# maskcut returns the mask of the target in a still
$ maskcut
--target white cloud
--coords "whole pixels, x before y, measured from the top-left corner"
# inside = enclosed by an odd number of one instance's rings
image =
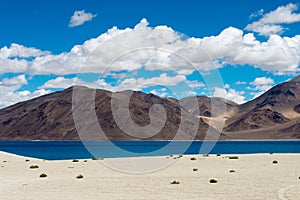
[[[77,77],[73,78],[71,78],[57,77],[57,78],[49,80],[39,87],[39,89],[58,89],[67,88],[72,86],[77,85],[85,86],[91,88],[99,88],[107,90],[113,90],[113,87],[108,83],[107,83],[102,79],[92,82],[86,82]]]
[[[11,59],[3,57],[0,53],[0,73],[7,73],[11,72],[13,73],[26,72],[27,68],[28,70],[28,65],[29,65],[27,61],[22,59],[23,60],[18,60],[17,58]]]
[[[251,88],[252,87],[247,87],[247,89],[256,91],[257,92],[252,92],[253,98],[255,98],[257,97],[268,90],[271,89],[274,83],[274,80],[272,78],[262,77],[256,77],[254,81],[249,84],[255,87]]]
[[[188,75],[192,74],[194,70],[188,69],[184,70],[186,69],[182,69],[182,70],[175,71],[178,73],[176,74],[184,75]]]
[[[269,36],[275,34],[279,34],[279,35],[283,33],[284,31],[283,27],[281,25],[269,24],[263,24],[259,22],[253,22],[253,23],[249,25],[244,29],[247,30],[257,32],[261,35]]]
[[[129,89],[134,90],[140,90],[143,88],[149,87],[152,86],[174,86],[181,82],[186,81],[186,77],[181,75],[179,75],[171,77],[164,73],[158,77],[146,78],[148,79],[142,78],[136,78],[138,79],[133,78],[129,78],[122,81],[119,86],[118,86],[114,89],[119,91]]]
[[[255,80],[249,84],[256,86],[259,85],[263,85],[274,84],[274,80],[272,78],[262,77],[258,77],[256,78],[255,79]]]
[[[30,47],[26,47],[18,44],[12,43],[9,47],[5,46],[0,49],[0,73],[14,72],[15,73],[21,72],[25,72],[28,68],[30,64],[28,60],[25,59],[27,58],[47,55],[51,53],[47,51],[43,51],[35,48]]]
[[[273,71],[277,73],[292,73],[298,70],[300,59],[300,36],[290,37],[271,36],[266,42],[261,42],[256,39],[252,33],[243,34],[243,31],[236,28],[230,27],[224,30],[217,36],[213,36],[201,38],[192,38],[185,40],[181,40],[181,35],[172,29],[166,26],[148,27],[148,22],[144,19],[132,29],[129,28],[122,30],[115,27],[109,30],[97,38],[90,39],[83,44],[74,46],[70,52],[66,52],[58,55],[49,55],[41,57],[37,57],[33,62],[30,68],[30,72],[34,74],[56,74],[61,75],[75,73],[79,72],[79,66],[81,66],[80,73],[89,72],[101,73],[105,71],[135,70],[144,66],[148,70],[175,70],[180,74],[191,74],[196,68],[202,70],[209,70],[222,67],[226,63],[234,65],[252,65],[267,71]],[[107,68],[108,64],[115,59],[115,62]],[[124,55],[126,51],[131,53]]]
[[[225,84],[224,87],[225,89],[229,89],[230,87],[230,85],[229,84]]]
[[[251,65],[267,71],[286,73],[292,73],[298,70],[298,68],[300,61],[300,36],[296,36],[292,38],[286,37],[283,38],[279,36],[273,35],[265,42],[261,42],[256,39],[252,33],[250,33],[243,35],[243,31],[231,27],[224,30],[217,36],[206,37],[201,40],[201,45],[209,54],[212,58],[222,58],[227,63],[234,65]]]
[[[90,13],[85,12],[85,10],[81,10],[79,11],[75,11],[71,17],[69,24],[69,27],[72,27],[79,26],[85,23],[86,22],[91,21],[94,17],[98,16],[97,15]]]
[[[195,71],[195,67],[204,70],[209,70],[215,68],[221,67],[218,63],[211,59],[202,48],[197,39],[193,38],[186,40],[182,40],[181,34],[166,26],[158,26],[153,28],[149,27],[147,21],[144,19],[132,29],[128,28],[121,30],[116,27],[114,27],[98,37],[87,41],[82,45],[77,45],[72,48],[70,52],[65,52],[58,55],[49,55],[42,58],[37,58],[32,62],[31,72],[34,74],[55,74],[62,75],[70,73],[77,73],[79,70],[79,66],[81,66],[80,73],[91,72],[101,73],[107,69],[108,64],[115,60],[109,67],[108,71],[133,70],[138,69],[144,66],[148,70],[154,70],[158,69],[165,70],[177,70],[178,74],[190,74]],[[130,54],[122,55],[127,52],[131,52]]]
[[[12,57],[16,57],[25,58],[42,56],[50,54],[50,52],[48,51],[44,51],[31,47],[25,47],[25,46],[14,43],[12,43],[10,47],[4,46],[4,47],[0,49],[0,55],[6,58]]]
[[[265,42],[258,41],[252,33],[244,34],[242,30],[232,27],[224,29],[219,35],[201,38],[196,38],[182,39],[181,35],[171,28],[166,26],[149,27],[146,19],[142,19],[134,28],[119,29],[115,27],[100,35],[99,37],[88,40],[81,45],[76,45],[68,52],[64,52],[57,55],[42,51],[37,49],[24,47],[27,51],[15,51],[17,46],[20,50],[21,45],[12,45],[9,52],[5,46],[0,53],[0,73],[11,72],[24,72],[31,75],[51,74],[60,75],[91,72],[96,73],[126,71],[137,70],[144,66],[146,70],[171,70],[175,71],[180,75],[187,75],[193,73],[196,67],[199,70],[209,70],[220,68],[225,64],[236,65],[250,65],[261,69],[267,71],[284,74],[297,72],[300,62],[300,34],[293,37],[282,37],[277,35],[273,35]],[[32,61],[27,59],[18,59],[13,57],[13,55],[26,56],[30,55],[36,57]],[[113,60],[115,61],[110,65]]]
[[[135,90],[139,90],[152,86],[174,86],[181,82],[186,81],[186,77],[181,75],[173,76],[174,77],[168,76],[168,75],[164,73],[157,77],[147,78],[128,78],[123,80],[116,86],[112,86],[104,80],[100,79],[94,82],[86,82],[78,78],[70,78],[72,79],[62,77],[58,77],[54,79],[48,81],[38,88],[41,89],[53,89],[66,88],[75,85],[81,85],[86,86],[92,88],[98,88],[112,91]]]
[[[57,55],[31,47],[27,47],[17,44],[13,44],[9,47],[6,46],[0,49],[0,73],[14,72],[18,73],[22,72],[32,76],[37,75],[52,74],[64,76],[68,74],[92,72],[97,73],[111,73],[135,70],[145,67],[146,70],[174,70],[178,75],[171,77],[166,74],[162,74],[158,77],[146,78],[132,78],[124,79],[118,87],[113,87],[102,79],[97,82],[88,83],[77,78],[69,79],[61,77],[48,81],[35,92],[23,91],[17,91],[22,85],[27,84],[26,76],[22,75],[8,79],[2,79],[0,86],[4,92],[0,93],[3,97],[0,101],[0,105],[8,105],[9,98],[14,99],[10,102],[17,102],[14,100],[22,100],[34,95],[46,93],[48,88],[65,88],[77,84],[85,85],[94,88],[98,86],[104,89],[115,91],[127,89],[140,90],[142,85],[175,85],[185,80],[190,87],[204,87],[204,83],[193,81],[187,81],[185,76],[193,73],[196,68],[202,70],[210,70],[221,67],[226,64],[235,65],[250,65],[270,72],[285,74],[299,72],[300,56],[300,34],[293,37],[282,37],[278,35],[271,35],[266,42],[260,42],[252,33],[244,34],[242,30],[232,27],[224,29],[219,35],[199,38],[182,39],[181,35],[171,28],[166,26],[150,27],[146,19],[142,19],[134,28],[121,29],[114,27],[97,37],[86,41],[80,45],[76,45],[68,52],[64,52]],[[293,3],[286,6],[280,7],[274,11],[263,16],[261,20],[266,28],[274,28],[282,28],[282,23],[292,23],[298,20],[299,15],[292,12],[298,9]],[[244,93],[233,89],[229,85],[224,88],[216,88],[214,93],[218,96],[233,100],[240,103],[245,101]],[[274,84],[274,80],[265,77],[261,77],[251,82],[252,87],[250,89],[259,93],[268,89]],[[116,58],[119,59],[107,69],[108,65]],[[7,101],[4,100],[5,94],[7,91]],[[235,84],[246,84],[246,82],[238,82]],[[124,55],[127,51],[131,53]],[[282,13],[282,17],[277,17]]]
[[[196,96],[198,94],[194,91],[183,91],[181,94],[180,98],[182,98],[180,99],[188,97],[192,96]]]
[[[256,12],[252,13],[249,17],[249,19],[255,18],[259,16],[262,16],[264,12],[264,9],[261,9]]]
[[[299,22],[300,20],[300,14],[294,13],[293,12],[298,10],[298,6],[296,4],[290,3],[285,6],[280,6],[275,10],[270,12],[265,15],[264,16],[261,20],[263,23],[276,24],[280,24],[284,23],[288,24],[290,23]]]
[[[274,34],[281,34],[284,30],[284,28],[282,24],[289,24],[293,23],[298,22],[300,21],[300,14],[293,12],[298,10],[298,6],[295,4],[290,3],[285,6],[279,6],[277,9],[266,14],[259,20],[247,25],[245,29],[249,31],[252,31],[260,33],[259,34],[268,36]]]
[[[200,82],[196,80],[191,81],[187,80],[186,83],[192,88],[201,88],[207,86],[202,82]]]
[[[49,80],[41,86],[38,88],[41,89],[49,88],[56,89],[66,88],[79,84],[77,85],[82,85],[86,86],[86,83],[85,83],[81,80],[75,77],[76,78],[71,78],[57,77],[57,78]]]
[[[243,81],[238,81],[234,83],[237,85],[243,85],[247,84],[247,82]]]
[[[0,86],[0,108],[6,107],[16,103],[31,99],[39,96],[47,94],[53,92],[50,90],[41,89],[43,90],[37,90],[33,92],[31,92],[27,90],[21,91],[17,91],[17,89],[10,87]]]
[[[22,75],[17,76],[10,78],[6,78],[2,79],[2,82],[1,80],[0,85],[5,86],[18,86],[23,85],[28,83],[24,74]]]
[[[8,106],[13,104],[19,102],[34,98],[51,92],[50,90],[40,89],[33,92],[31,92],[27,90],[19,91],[19,90],[24,84],[28,84],[24,74],[10,78],[5,78],[1,80],[0,87],[0,108]]]
[[[167,91],[162,89],[166,89],[164,88],[161,89],[155,89],[150,91],[150,93],[151,93],[157,96],[163,97],[163,98],[171,96],[168,94],[170,93],[165,92]]]
[[[244,92],[242,91],[237,91],[234,89],[230,88],[224,89],[226,88],[218,88],[218,87],[214,89],[213,97],[221,97],[226,99],[231,100],[237,103],[241,104],[245,102],[245,97],[243,96]]]

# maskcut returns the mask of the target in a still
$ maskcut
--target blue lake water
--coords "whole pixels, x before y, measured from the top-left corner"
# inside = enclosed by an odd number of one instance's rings
[[[216,153],[225,154],[268,153],[300,153],[300,140],[298,141],[216,141],[195,141],[191,142],[185,141],[136,141],[102,142],[91,142],[69,141],[0,141],[0,151],[3,151],[20,155],[32,157],[49,160],[76,159],[86,159],[95,157],[100,158],[128,157],[133,156],[161,156],[173,154],[194,154],[205,153],[218,154]]]

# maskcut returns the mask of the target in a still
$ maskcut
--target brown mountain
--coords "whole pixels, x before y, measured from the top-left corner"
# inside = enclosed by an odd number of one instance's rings
[[[293,139],[300,138],[300,111],[300,76],[299,76],[289,81],[282,83],[272,88],[257,98],[239,106],[232,117],[228,119],[224,131],[227,136],[231,138],[254,139]]]
[[[80,140],[74,123],[72,111],[72,93],[74,86],[63,91],[50,94],[27,101],[19,103],[0,110],[0,140]],[[203,120],[199,120],[196,116],[180,108],[178,100],[166,98],[161,98],[152,94],[147,94],[140,92],[133,92],[130,102],[129,107],[131,117],[135,123],[141,126],[145,126],[150,123],[149,110],[153,104],[158,104],[164,107],[166,111],[167,117],[166,123],[161,131],[146,139],[155,140],[172,140],[178,131],[177,139],[183,140],[195,138],[192,131],[186,130],[179,131],[181,120],[181,116],[187,116],[183,123],[189,124],[184,128],[199,125],[195,139],[203,139],[209,127]],[[111,110],[111,104],[112,92],[97,89],[95,96],[95,111],[98,119],[93,119],[89,116],[85,116],[82,126],[93,126],[98,122],[105,133],[107,138],[111,140],[136,140],[140,138],[127,134],[119,128],[113,117]],[[84,99],[95,91],[85,87],[75,86],[77,90],[83,95]],[[89,135],[82,135],[86,140],[100,139],[98,140],[106,139],[105,137]],[[125,91],[118,94],[126,96],[133,91]],[[77,109],[85,109],[84,103]],[[140,135],[145,137],[148,135]],[[213,130],[211,127],[209,130]]]
[[[200,108],[195,110],[193,102],[196,98],[184,98],[179,101],[171,98],[161,98],[156,95],[133,91],[126,91],[115,93],[99,89],[95,90],[80,86],[75,86],[62,91],[46,95],[27,101],[16,104],[0,110],[0,140],[77,140],[81,139],[92,140],[103,140],[107,139],[114,140],[138,140],[142,139],[153,140],[169,140],[176,139],[180,140],[203,139],[209,130],[208,139],[218,139],[217,129],[220,123],[226,121],[220,139],[300,139],[300,76],[287,82],[279,84],[257,98],[244,104],[240,105],[225,99],[215,97],[211,98],[203,96],[196,97]],[[163,117],[158,108],[153,108],[153,104],[165,107],[166,121],[156,134],[155,132],[156,126],[151,127],[145,131],[141,128],[140,135],[126,134],[120,126],[132,123],[122,116],[116,120],[111,112],[111,100],[115,101],[115,109],[127,110],[125,106],[118,102],[123,98],[127,98],[132,94],[129,103],[129,114],[134,123],[140,127],[146,127],[153,122],[157,122],[159,127],[160,122]],[[74,87],[79,93],[80,106],[72,110],[72,96]],[[75,127],[73,112],[78,113],[84,119],[77,123]],[[105,135],[97,135],[100,126]],[[92,97],[94,105],[87,101],[88,97]],[[93,111],[96,117],[91,116],[88,111]],[[192,130],[198,126],[196,133]],[[78,132],[81,132],[80,138]]]

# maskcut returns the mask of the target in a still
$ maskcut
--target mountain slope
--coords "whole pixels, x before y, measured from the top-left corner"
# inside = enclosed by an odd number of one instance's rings
[[[156,95],[133,91],[126,91],[114,93],[100,89],[94,90],[80,86],[75,86],[62,91],[46,95],[27,101],[16,104],[0,110],[0,140],[77,140],[81,139],[92,140],[139,140],[143,139],[150,140],[170,140],[175,139],[179,140],[204,139],[218,139],[218,130],[225,120],[225,125],[220,139],[300,139],[300,76],[289,81],[279,84],[257,98],[244,104],[240,105],[228,100],[220,98],[200,96],[196,97],[200,108],[195,109],[193,102],[196,98],[186,98],[179,100],[168,98],[161,98]],[[164,107],[166,115],[166,121],[156,134],[156,126],[151,126],[148,132],[139,131],[137,135],[127,134],[121,126],[130,124],[127,117],[115,118],[112,113],[112,108],[123,109],[129,109],[129,115],[140,131],[154,121],[164,121],[158,108],[151,107],[157,105]],[[89,133],[88,129],[79,136],[77,130],[81,127],[97,127],[98,123],[106,135],[97,135],[97,129],[94,135]],[[82,95],[82,105],[72,110],[72,97],[74,88]],[[73,112],[81,114],[83,119],[75,126]],[[127,99],[132,94],[128,108],[119,101],[118,97]],[[95,106],[85,101],[86,97],[90,96],[95,93],[93,101]],[[95,118],[84,111],[89,110],[95,111]],[[197,125],[195,136],[192,129]],[[117,102],[111,107],[112,100]],[[207,131],[211,133],[206,136]],[[182,105],[186,105],[183,109]]]
[[[267,139],[276,138],[279,136],[284,139],[295,138],[299,138],[300,136],[299,122],[300,118],[300,78],[299,76],[291,80],[280,84],[272,88],[257,98],[244,104],[240,105],[234,114],[234,116],[227,120],[226,126],[224,130],[227,135],[237,139],[239,135],[245,138],[256,138]]]
[[[11,106],[0,110],[0,140],[78,140],[80,139],[77,133],[74,122],[72,112],[72,95],[73,87],[60,92],[57,92]],[[186,115],[188,120],[183,123],[190,123],[190,126],[194,126],[197,122],[199,126],[195,139],[203,139],[204,136],[209,126],[203,121],[198,119],[192,114],[180,109],[178,101],[161,98],[152,94],[147,94],[140,92],[133,92],[129,106],[131,118],[137,125],[144,126],[150,123],[149,110],[153,104],[158,104],[163,106],[166,110],[167,118],[165,125],[159,133],[148,138],[150,140],[170,140],[174,138],[179,128],[181,121],[181,115]],[[82,123],[92,125],[98,121],[103,130],[106,134],[107,138],[103,137],[96,139],[125,140],[138,140],[139,138],[127,134],[119,128],[113,117],[110,106],[112,93],[104,90],[96,90],[95,99],[95,111],[98,119],[88,119]],[[179,135],[177,139],[194,139],[193,134],[185,130],[185,134]],[[75,86],[82,92],[88,94],[94,91],[88,88]],[[124,91],[121,95],[127,95],[128,91]],[[96,138],[90,137],[86,138],[91,140]]]

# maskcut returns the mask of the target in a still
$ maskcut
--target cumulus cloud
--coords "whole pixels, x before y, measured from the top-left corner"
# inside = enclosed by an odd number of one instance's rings
[[[257,86],[258,85],[263,85],[274,84],[274,80],[272,78],[262,77],[257,77],[252,83],[251,81],[251,85]]]
[[[253,86],[254,87],[247,87],[247,89],[256,91],[254,92],[252,92],[253,98],[255,98],[262,94],[271,88],[272,88],[273,84],[274,84],[274,80],[272,78],[262,77],[256,77],[254,81],[249,84]]]
[[[44,51],[31,47],[27,47],[18,44],[12,43],[9,47],[5,46],[0,49],[0,73],[4,73],[13,72],[17,73],[18,72],[26,72],[30,64],[30,62],[26,59],[31,58],[38,57],[42,57],[46,55],[49,55],[51,53],[48,51]]]
[[[218,88],[218,87],[214,89],[213,96],[216,97],[221,97],[226,99],[231,100],[235,102],[240,104],[245,103],[244,91],[237,91],[234,89],[230,88],[224,89],[226,88]]]
[[[79,26],[85,23],[86,22],[91,21],[93,18],[97,16],[97,15],[90,13],[84,11],[86,10],[82,10],[78,11],[75,11],[71,17],[69,24],[69,27],[72,27]]]
[[[112,90],[113,90],[113,87],[108,83],[104,81],[106,80],[100,79],[99,80],[92,82],[88,82],[84,81],[79,78],[76,77],[72,78],[57,77],[57,78],[49,80],[39,87],[39,89],[62,89],[70,87],[76,85],[87,86],[85,87],[93,88],[95,89],[100,87],[101,89]]]
[[[188,69],[184,69],[176,71],[178,73],[176,74],[184,75],[188,75],[192,74],[194,70]]]
[[[158,77],[146,78],[148,79],[142,78],[132,78],[126,79],[121,82],[119,86],[116,87],[118,91],[119,90],[124,90],[128,89],[135,90],[139,90],[146,87],[155,86],[174,86],[181,82],[186,81],[186,77],[181,75],[179,75],[171,77],[164,73]]]
[[[14,43],[13,43],[9,46],[11,47],[4,46],[4,47],[0,49],[0,55],[6,58],[14,57],[25,58],[42,56],[50,54],[50,52],[48,51],[44,51],[31,47],[25,47],[25,46]]]
[[[261,69],[267,71],[284,74],[297,72],[300,61],[300,36],[288,37],[283,37],[276,35],[272,35],[266,42],[260,42],[252,33],[244,34],[242,30],[232,27],[224,29],[219,35],[200,38],[193,38],[183,39],[181,34],[169,27],[163,26],[150,27],[146,19],[142,19],[134,28],[119,29],[115,26],[98,37],[88,40],[80,45],[75,45],[69,52],[65,52],[56,55],[33,48],[29,48],[14,44],[9,48],[5,47],[0,50],[0,73],[9,72],[23,72],[34,75],[47,74],[64,75],[78,73],[87,73],[91,72],[96,73],[126,71],[136,70],[143,67],[147,70],[171,70],[175,71],[180,75],[188,75],[197,69],[208,71],[213,69],[220,68],[226,64],[235,65],[250,65]],[[17,56],[25,57],[30,56],[36,57],[33,59],[26,59],[14,58]]]
[[[105,71],[135,70],[144,67],[148,70],[175,70],[180,74],[190,74],[197,69],[204,70],[209,70],[222,67],[215,59],[210,57],[203,48],[200,43],[202,39],[191,38],[186,40],[182,39],[182,35],[178,33],[169,27],[165,26],[158,26],[153,28],[149,27],[146,19],[142,19],[133,29],[127,28],[122,30],[114,27],[98,37],[87,41],[82,45],[77,45],[72,48],[70,52],[65,52],[58,55],[49,55],[42,58],[36,58],[33,63],[30,71],[35,74],[49,74],[54,73],[60,75],[78,72],[79,66],[81,66],[80,73],[91,72],[101,73]]]
[[[191,96],[195,96],[198,94],[194,91],[184,91],[182,92],[180,97],[183,98],[185,98]]]
[[[292,13],[297,10],[298,10],[298,6],[296,4],[290,3],[285,6],[279,6],[276,10],[272,11],[271,12],[266,14],[261,20],[264,23],[276,24],[287,23],[292,23],[300,21],[300,14],[296,13]]]
[[[293,37],[282,37],[278,35],[271,35],[267,41],[261,42],[251,33],[244,34],[243,30],[232,27],[225,28],[219,35],[197,38],[187,38],[170,27],[163,25],[150,28],[147,19],[142,19],[135,27],[122,29],[114,27],[95,38],[90,39],[79,45],[75,45],[70,51],[55,54],[32,47],[27,47],[17,44],[11,44],[0,49],[0,73],[25,73],[32,76],[52,74],[60,76],[55,79],[48,81],[35,92],[23,91],[18,90],[22,85],[27,84],[26,76],[22,75],[1,80],[0,86],[11,98],[22,99],[39,94],[44,94],[52,88],[65,88],[77,84],[94,88],[98,86],[108,90],[117,91],[125,89],[139,90],[141,85],[175,85],[184,81],[192,88],[204,87],[203,83],[195,81],[187,81],[186,76],[192,74],[196,69],[207,71],[222,67],[227,64],[232,65],[248,65],[279,74],[295,73],[299,71],[300,57],[300,34]],[[69,79],[62,77],[68,74],[85,73],[105,73],[119,75],[124,72],[141,69],[150,70],[171,70],[176,72],[177,76],[169,76],[163,72],[159,77],[145,78],[131,78],[123,79],[118,86],[113,86],[101,79],[96,82],[86,82],[78,78]],[[263,24],[265,29],[271,29],[259,33],[278,33],[283,30],[283,24],[293,23],[299,21],[299,14],[295,13],[298,7],[294,4],[289,4],[264,15],[257,23]],[[215,88],[214,94],[240,103],[244,101],[243,92],[233,90],[229,85],[224,88]],[[269,78],[262,77],[250,83],[250,89],[256,92],[266,91],[273,83]],[[72,26],[83,24],[87,19],[91,20],[95,15],[81,11],[75,11],[73,22],[71,17]],[[259,30],[250,29],[250,24],[247,30],[259,32]],[[247,84],[244,82],[238,82],[235,84]],[[263,13],[259,12],[256,17]]]
[[[43,89],[47,88],[56,89],[66,88],[70,87],[74,85],[81,85],[86,86],[86,83],[79,79],[75,77],[76,78],[71,78],[57,77],[57,78],[49,80],[43,84],[43,85],[39,87],[39,89]]]
[[[298,10],[298,6],[295,4],[291,3],[284,6],[279,6],[277,9],[266,14],[259,20],[247,25],[245,28],[246,30],[251,31],[258,32],[259,34],[268,36],[274,34],[281,34],[284,30],[284,26],[281,24],[289,24],[293,23],[298,22],[300,21],[300,14],[294,12]]]
[[[7,73],[11,72],[13,73],[26,72],[26,71],[28,68],[28,62],[25,60],[19,60],[16,58],[12,59],[4,58],[0,55],[0,73]]]
[[[76,78],[70,78],[58,77],[54,79],[48,81],[38,88],[41,89],[53,89],[66,88],[75,85],[81,85],[86,86],[92,88],[99,88],[112,91],[135,90],[141,90],[141,89],[153,86],[174,86],[181,82],[186,81],[186,77],[181,75],[173,76],[168,76],[168,75],[164,73],[157,77],[145,78],[129,78],[121,80],[119,84],[117,86],[113,86],[109,83],[102,79],[92,82],[88,82],[84,81],[79,78],[75,77]]]
[[[0,84],[0,108],[6,107],[19,102],[27,100],[43,95],[53,92],[50,90],[44,90],[46,89],[37,90],[33,92],[31,92],[27,90],[19,91],[16,89],[12,87],[8,87],[2,86]]]
[[[28,83],[24,74],[22,75],[17,76],[10,78],[6,78],[2,79],[2,82],[1,80],[0,85],[5,86],[20,86]]]
[[[207,86],[202,82],[200,82],[196,80],[191,81],[187,80],[186,83],[187,84],[192,88],[201,88]]]
[[[1,80],[0,85],[0,108],[8,106],[18,102],[23,101],[46,94],[50,93],[51,91],[50,90],[40,89],[33,92],[27,91],[29,90],[24,90],[20,91],[19,89],[25,84],[27,84],[27,81],[25,75],[20,75],[10,78],[5,78]]]
[[[226,28],[219,35],[200,38],[183,38],[181,34],[167,26],[150,27],[147,19],[142,19],[135,27],[122,29],[114,27],[95,38],[90,39],[79,45],[75,45],[70,51],[52,55],[49,51],[43,51],[33,47],[27,47],[17,44],[11,44],[0,49],[0,74],[7,73],[25,73],[31,76],[53,74],[60,76],[54,80],[50,80],[38,89],[41,94],[52,88],[67,88],[75,83],[93,87],[102,86],[103,89],[114,90],[130,89],[139,90],[138,84],[150,84],[172,85],[186,80],[186,76],[192,74],[196,69],[207,71],[222,67],[226,64],[233,65],[248,65],[279,74],[295,73],[299,71],[300,57],[300,34],[293,37],[282,37],[278,35],[271,35],[267,41],[261,42],[251,33],[245,34],[242,30],[232,27]],[[98,82],[88,83],[78,79],[66,80],[63,76],[68,74],[85,73],[106,73],[111,74],[141,69],[150,70],[171,70],[176,72],[177,76],[170,77],[162,73],[161,77],[124,79],[117,88],[102,80]],[[25,76],[20,76],[2,80],[0,85],[7,93],[9,98],[21,100],[22,94],[24,98],[40,93],[38,92],[18,91],[20,85],[28,83]],[[216,89],[215,94],[240,102],[244,101],[243,93],[230,88]],[[256,92],[266,91],[273,83],[258,85],[259,79],[252,82],[250,89]],[[281,19],[280,23],[291,23],[297,21],[299,15],[291,11],[290,18]],[[266,22],[271,23],[280,19],[274,18],[275,14],[264,16]],[[189,81],[187,83],[190,87],[202,87],[201,83]],[[296,8],[291,5],[287,7],[291,10]],[[276,9],[284,13],[288,12]]]
[[[84,44],[74,46],[70,52],[65,52],[58,55],[49,55],[36,58],[29,69],[32,74],[53,74],[62,75],[80,72],[80,73],[91,72],[99,73],[112,71],[129,70],[134,70],[144,67],[148,70],[175,70],[180,74],[190,74],[197,69],[200,70],[210,70],[222,67],[224,64],[239,65],[252,65],[266,71],[272,71],[278,73],[293,73],[298,70],[300,59],[300,36],[288,37],[282,37],[277,35],[273,35],[265,42],[261,42],[254,37],[253,33],[244,34],[242,30],[232,27],[224,29],[219,35],[201,38],[196,38],[182,39],[181,35],[169,27],[165,26],[149,27],[147,21],[144,19],[133,28],[119,29],[114,27],[98,37],[88,40]]]
[[[282,38],[282,37],[276,35],[272,35],[266,42],[260,42],[254,37],[253,33],[249,33],[244,35],[242,31],[238,29],[234,28],[228,28],[221,32],[220,36],[204,38],[202,43],[204,47],[208,51],[211,56],[223,58],[224,62],[234,65],[250,65],[261,68],[266,71],[272,71],[278,73],[280,72],[285,73],[291,73],[297,71],[300,61],[300,36],[296,36],[292,38],[286,37]]]

